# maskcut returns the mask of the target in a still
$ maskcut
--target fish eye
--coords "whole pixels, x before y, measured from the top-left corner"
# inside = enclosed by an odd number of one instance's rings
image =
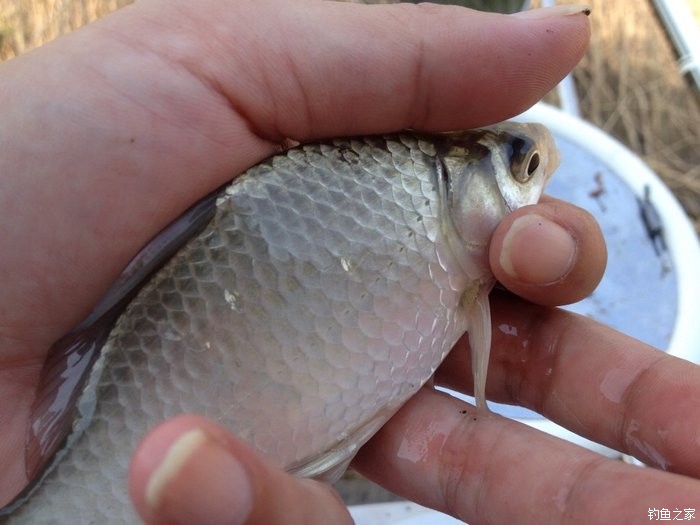
[[[512,177],[519,183],[527,183],[535,173],[540,165],[541,161],[541,157],[533,142],[517,137],[510,142],[510,168]]]
[[[534,151],[530,158],[527,166],[527,170],[528,178],[532,176],[539,166],[540,162],[540,154],[536,151]]]

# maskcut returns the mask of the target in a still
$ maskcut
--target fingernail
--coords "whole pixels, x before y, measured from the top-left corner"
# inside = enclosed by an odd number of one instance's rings
[[[187,524],[198,523],[211,525],[244,523],[252,511],[253,494],[250,480],[244,468],[228,451],[209,435],[200,429],[193,429],[181,435],[171,446],[160,465],[152,472],[146,487],[145,501],[159,518],[175,524]]]
[[[572,4],[570,5],[559,5],[548,7],[523,11],[514,14],[514,16],[531,19],[538,19],[583,14],[589,16],[591,12],[591,8],[585,4]]]
[[[536,214],[529,214],[517,218],[513,223],[504,238],[499,261],[503,269],[510,277],[530,284],[543,285],[552,284],[562,280],[570,271],[575,261],[577,246],[575,239],[567,230],[546,218]]]

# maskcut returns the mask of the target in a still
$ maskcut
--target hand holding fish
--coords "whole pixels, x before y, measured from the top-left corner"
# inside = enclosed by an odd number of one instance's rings
[[[506,119],[539,99],[580,59],[589,28],[581,12],[541,11],[525,16],[503,17],[438,6],[362,6],[310,1],[171,2],[143,1],[0,67],[4,105],[0,128],[0,275],[6,276],[0,294],[0,501],[9,501],[26,483],[25,438],[39,375],[51,344],[83,319],[132,256],[163,227],[196,200],[264,158],[293,144],[328,137],[383,133],[409,128],[428,131],[470,128]],[[700,393],[696,369],[588,321],[547,307],[587,296],[600,278],[606,254],[597,226],[585,212],[546,198],[540,204],[515,211],[501,223],[491,241],[490,267],[502,285],[531,303],[497,292],[493,301],[494,343],[487,393],[491,399],[528,405],[570,428],[686,476],[700,475],[691,454],[699,422],[692,423],[693,401]],[[627,502],[634,494],[642,506],[655,495],[665,505],[687,506],[699,485],[692,477],[637,469],[603,459],[493,415],[487,415],[425,387],[361,450],[353,466],[397,493],[473,522],[561,522],[571,516],[638,519],[641,514]],[[298,479],[275,468],[215,422],[188,414],[163,423],[144,439],[131,464],[130,491],[139,514],[147,523],[340,523],[350,519],[334,491],[322,483]],[[435,382],[471,392],[467,343],[459,343],[438,371]],[[615,385],[601,394],[600,379],[617,370]]]

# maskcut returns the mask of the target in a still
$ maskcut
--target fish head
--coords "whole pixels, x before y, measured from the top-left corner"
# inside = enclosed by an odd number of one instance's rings
[[[553,172],[558,166],[560,159],[553,137],[545,126],[534,123],[505,122],[492,126],[469,131],[446,134],[444,142],[438,150],[445,192],[446,208],[455,231],[465,245],[473,248],[472,252],[481,252],[482,259],[486,257],[485,251],[494,229],[507,214],[523,206],[537,202]]]

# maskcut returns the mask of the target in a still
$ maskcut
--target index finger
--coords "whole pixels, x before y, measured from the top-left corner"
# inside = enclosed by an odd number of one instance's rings
[[[601,455],[496,414],[486,414],[458,399],[424,386],[359,452],[352,464],[356,469],[398,495],[450,514],[469,523],[565,524],[570,523],[608,524],[613,516],[616,523],[638,523],[654,517],[653,509],[687,509],[694,512],[700,485],[698,480],[654,469],[642,469]]]
[[[537,306],[503,293],[492,294],[494,336],[487,391],[491,399],[531,408],[578,434],[636,457],[648,465],[700,478],[700,457],[697,453],[700,419],[697,415],[700,404],[700,367],[669,355],[587,318],[565,311]],[[464,338],[448,357],[436,376],[436,382],[456,390],[468,390],[470,386],[470,367],[466,348],[467,342]]]

